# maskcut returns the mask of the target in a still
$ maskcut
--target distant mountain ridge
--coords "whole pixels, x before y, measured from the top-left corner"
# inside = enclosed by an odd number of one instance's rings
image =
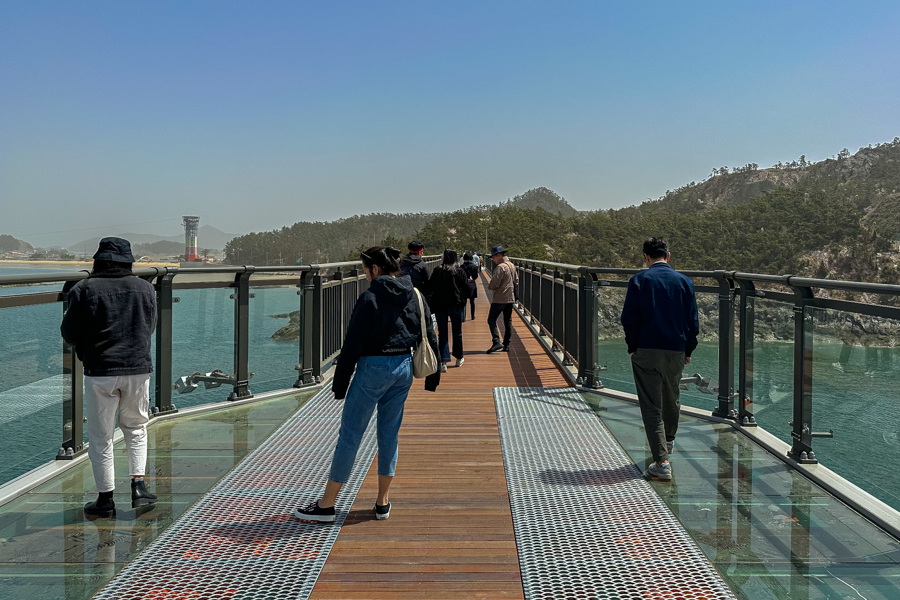
[[[106,235],[79,241],[66,247],[69,251],[76,254],[87,253],[93,253],[102,237],[115,236],[127,239],[133,245],[148,245],[160,242],[168,242],[179,243],[182,253],[184,249],[184,234],[169,236],[163,236],[152,234],[122,233],[110,233]],[[198,233],[198,242],[199,248],[206,248],[223,250],[228,242],[239,234],[226,233],[208,224],[200,227]]]

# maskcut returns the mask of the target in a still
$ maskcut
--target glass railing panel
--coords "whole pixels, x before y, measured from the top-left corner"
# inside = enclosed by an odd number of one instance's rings
[[[900,348],[900,321],[834,310],[812,309],[813,337],[812,431],[818,432],[834,431],[834,439],[814,438],[812,445],[819,462],[896,509],[900,510],[900,472],[888,467],[900,448],[900,412],[896,409],[900,398]]]
[[[697,298],[699,327],[698,345],[692,354],[691,363],[684,367],[683,376],[688,377],[698,374],[711,380],[712,386],[700,386],[709,392],[698,391],[698,387],[691,384],[681,391],[680,397],[682,405],[713,411],[718,405],[719,365],[719,298],[717,293],[703,293],[697,292]]]
[[[807,599],[817,598],[886,600],[900,597],[900,569],[897,540],[881,530],[731,426],[682,416],[672,459],[673,481],[650,482],[740,600]],[[652,461],[638,406],[593,394],[583,394],[586,401],[642,471]]]
[[[179,299],[173,305],[172,314],[173,326],[172,339],[172,371],[174,379],[197,373],[207,373],[218,369],[230,377],[234,372],[234,290],[227,288],[209,289],[174,289],[174,297]],[[226,400],[233,388],[226,384],[210,389],[201,384],[189,393],[173,392],[172,401],[178,408]]]
[[[63,375],[62,355],[63,345],[59,328],[62,317],[61,303],[48,304],[0,309],[0,459],[0,485],[54,458],[61,445],[63,437],[62,424],[63,400],[71,395],[70,378]]]
[[[789,423],[793,414],[793,397],[794,331],[793,304],[761,298],[755,298],[755,319],[751,360],[753,364],[753,386],[752,409],[758,424],[787,443],[791,443]]]
[[[298,377],[298,373],[295,369],[299,356],[300,312],[301,297],[298,293],[299,288],[294,285],[272,287],[251,287],[254,296],[249,303],[250,314],[249,369],[254,374],[250,381],[250,389],[255,394],[281,389],[292,388]],[[256,286],[263,282],[253,278],[252,283]]]

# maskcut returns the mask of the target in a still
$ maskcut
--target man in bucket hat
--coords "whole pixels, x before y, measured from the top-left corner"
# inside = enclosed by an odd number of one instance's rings
[[[75,284],[67,295],[68,306],[61,325],[62,336],[74,349],[84,368],[84,401],[88,427],[89,455],[99,495],[96,501],[85,504],[85,515],[109,517],[115,514],[114,491],[113,437],[118,409],[118,424],[123,433],[128,453],[131,478],[132,507],[137,507],[155,503],[157,498],[147,490],[144,480],[147,457],[147,424],[149,420],[149,375],[152,369],[150,345],[157,318],[155,291],[150,283],[132,275],[134,259],[129,242],[121,238],[109,237],[101,239],[90,277]]]
[[[512,332],[512,313],[518,282],[518,276],[516,268],[506,256],[506,252],[501,245],[497,245],[491,249],[491,258],[495,265],[491,280],[488,284],[488,289],[493,291],[492,301],[487,320],[490,328],[493,343],[487,353],[492,353],[499,350],[508,351]],[[505,329],[502,344],[496,319],[503,313]]]

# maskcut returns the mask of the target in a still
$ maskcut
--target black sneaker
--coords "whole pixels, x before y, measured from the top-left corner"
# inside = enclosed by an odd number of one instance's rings
[[[146,487],[144,480],[140,479],[141,480],[132,480],[131,484],[132,500],[132,508],[135,508],[156,503],[157,497],[149,492]]]
[[[84,509],[84,514],[89,516],[104,517],[110,517],[115,515],[116,511],[114,502],[111,497],[107,500],[101,500],[99,497],[96,501],[85,504]]]
[[[502,352],[509,352],[509,345],[503,345],[502,350]]]
[[[376,503],[374,507],[375,516],[377,520],[383,520],[389,518],[391,506],[391,504],[389,501],[387,505],[379,505]]]
[[[495,342],[487,351],[488,354],[501,350],[504,348],[503,344],[499,342]]]
[[[319,507],[317,500],[304,507],[295,509],[294,516],[301,520],[325,522],[332,523],[335,519],[335,507],[325,508]]]

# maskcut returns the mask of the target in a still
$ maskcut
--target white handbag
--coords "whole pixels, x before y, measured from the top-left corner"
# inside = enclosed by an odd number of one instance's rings
[[[437,372],[438,368],[438,362],[435,354],[428,341],[424,316],[424,305],[422,296],[418,289],[414,289],[419,302],[422,339],[415,351],[413,358],[413,374],[415,378],[425,378]]]

